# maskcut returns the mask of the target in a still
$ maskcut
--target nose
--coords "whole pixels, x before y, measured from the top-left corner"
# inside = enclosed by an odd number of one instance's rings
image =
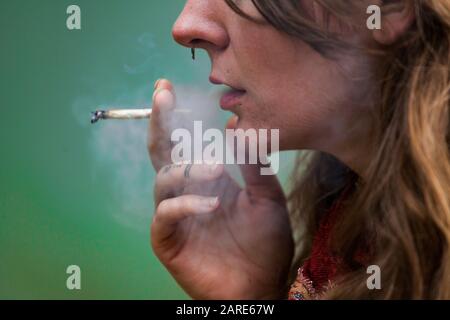
[[[223,17],[223,9],[222,4],[226,1],[196,0],[188,0],[183,10],[176,21],[172,30],[172,35],[176,42],[186,47],[193,48],[202,48],[208,50],[219,49],[223,49],[227,47],[229,42],[228,34],[225,27]]]

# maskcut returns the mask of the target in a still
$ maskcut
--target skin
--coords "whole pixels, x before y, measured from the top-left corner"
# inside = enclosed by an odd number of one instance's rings
[[[244,165],[240,167],[246,186],[240,187],[220,165],[172,165],[170,157],[172,146],[164,123],[175,107],[175,90],[168,80],[160,80],[155,85],[153,112],[149,128],[149,152],[153,166],[158,173],[155,186],[155,213],[151,228],[151,243],[154,252],[185,291],[194,299],[271,299],[283,297],[286,293],[285,283],[293,254],[293,241],[284,192],[275,176],[260,176],[258,165]],[[173,28],[174,39],[182,45],[206,50],[212,62],[211,78],[246,91],[239,104],[232,108],[234,115],[229,121],[227,128],[280,128],[280,150],[318,150],[332,154],[362,176],[371,154],[370,131],[370,111],[376,99],[374,80],[377,62],[367,56],[341,55],[334,61],[325,58],[302,41],[280,32],[269,25],[256,24],[237,15],[223,1],[189,0]],[[406,23],[400,26],[396,19],[385,33],[351,32],[334,20],[328,21],[329,28],[356,44],[393,42]],[[325,24],[321,10],[310,1],[305,1],[304,6],[320,26]],[[242,10],[257,18],[261,17],[250,1],[242,1]]]

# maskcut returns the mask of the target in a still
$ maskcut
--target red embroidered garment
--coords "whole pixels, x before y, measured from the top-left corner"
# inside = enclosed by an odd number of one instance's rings
[[[318,299],[320,295],[332,286],[332,282],[341,272],[345,272],[346,268],[342,260],[332,253],[329,242],[332,230],[337,220],[342,212],[342,203],[348,194],[345,191],[342,196],[331,208],[322,220],[313,241],[310,258],[306,260],[303,266],[298,271],[297,279],[291,287],[288,299],[293,300]],[[359,261],[363,261],[367,252],[359,252],[355,258]]]

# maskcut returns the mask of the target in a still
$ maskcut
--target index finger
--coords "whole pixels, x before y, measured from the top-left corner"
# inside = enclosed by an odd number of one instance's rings
[[[150,119],[148,134],[148,149],[152,163],[156,171],[158,171],[164,166],[171,163],[171,156],[172,143],[170,139],[170,134],[169,117],[172,111],[175,107],[175,96],[172,85],[169,80],[162,79],[157,82],[155,86],[155,91],[153,97],[152,115]]]

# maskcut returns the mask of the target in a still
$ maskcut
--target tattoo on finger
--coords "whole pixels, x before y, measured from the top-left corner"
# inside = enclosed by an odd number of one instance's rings
[[[192,168],[192,166],[194,165],[190,164],[186,166],[184,173],[185,178],[189,178],[190,176],[190,172]]]
[[[184,166],[183,164],[178,164],[174,165],[168,165],[163,168],[163,172],[164,174],[168,173],[171,169],[180,168]]]

